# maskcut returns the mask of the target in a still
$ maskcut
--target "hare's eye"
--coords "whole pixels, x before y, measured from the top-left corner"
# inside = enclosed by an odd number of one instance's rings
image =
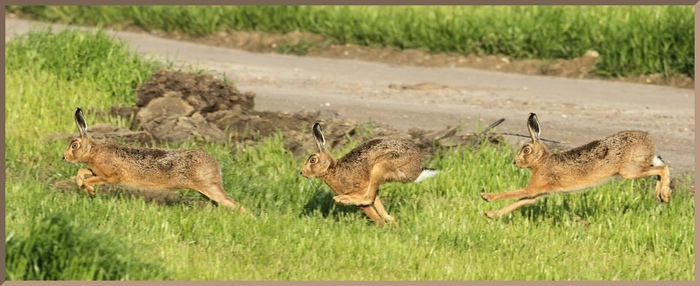
[[[532,150],[531,149],[530,147],[526,147],[523,149],[523,153],[526,154],[530,154]]]
[[[317,159],[316,157],[312,157],[309,159],[309,163],[313,164],[317,163]]]
[[[71,148],[74,149],[78,149],[79,147],[79,143],[75,142],[74,141],[71,145]]]

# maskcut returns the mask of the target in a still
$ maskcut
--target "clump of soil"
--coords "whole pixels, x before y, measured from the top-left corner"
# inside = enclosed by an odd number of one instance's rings
[[[389,126],[365,123],[340,118],[334,113],[309,112],[301,113],[284,113],[253,110],[255,93],[249,92],[243,93],[230,83],[207,74],[197,74],[179,71],[162,70],[155,73],[136,90],[136,106],[132,107],[117,106],[112,108],[112,114],[134,119],[131,128],[135,132],[144,132],[151,137],[132,137],[136,140],[144,139],[157,142],[173,142],[178,143],[188,140],[203,140],[223,143],[233,141],[248,144],[255,144],[259,138],[269,136],[277,132],[281,132],[285,141],[285,148],[296,155],[301,155],[315,146],[309,130],[313,123],[320,122],[325,136],[331,148],[337,148],[347,143],[350,139],[360,141],[367,140],[370,136],[398,137],[411,138],[423,148],[448,147],[476,143],[486,134],[458,133],[456,128],[435,131],[413,130],[407,133],[402,133]],[[92,133],[99,131],[92,128]],[[494,143],[499,140],[494,136]]]

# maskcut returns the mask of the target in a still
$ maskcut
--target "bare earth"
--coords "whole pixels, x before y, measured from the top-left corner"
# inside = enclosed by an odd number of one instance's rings
[[[316,111],[337,113],[340,117],[365,122],[370,120],[406,131],[412,128],[435,130],[462,124],[467,130],[475,130],[477,120],[483,126],[502,118],[507,120],[496,128],[500,132],[527,134],[526,119],[530,112],[537,112],[542,128],[542,137],[564,142],[573,147],[624,129],[648,130],[656,140],[659,153],[670,166],[673,175],[694,171],[695,105],[692,81],[679,80],[670,85],[647,84],[581,78],[580,66],[585,64],[586,58],[579,59],[578,67],[566,68],[567,62],[559,62],[540,69],[540,74],[555,74],[559,76],[533,75],[505,58],[442,57],[439,63],[434,63],[429,55],[415,51],[399,53],[381,50],[368,57],[366,50],[352,46],[332,46],[325,50],[312,47],[307,56],[274,54],[274,43],[265,42],[271,49],[260,49],[261,45],[246,47],[250,40],[235,42],[241,36],[223,33],[209,38],[191,39],[175,35],[153,35],[154,33],[112,31],[114,36],[124,40],[138,52],[185,66],[192,65],[216,75],[226,75],[241,92],[255,92],[255,111],[285,112]],[[46,26],[46,24],[6,17],[6,42],[15,35]],[[421,61],[406,61],[407,57],[421,57]],[[654,82],[653,78],[626,81]],[[66,26],[54,24],[54,32]]]

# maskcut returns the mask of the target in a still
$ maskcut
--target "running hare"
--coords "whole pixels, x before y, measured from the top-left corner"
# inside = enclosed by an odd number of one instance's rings
[[[76,108],[74,118],[81,136],[72,140],[63,154],[63,160],[69,163],[84,163],[92,169],[80,169],[77,173],[75,180],[79,187],[86,189],[92,197],[95,193],[93,185],[106,183],[127,185],[146,188],[179,189],[193,189],[201,193],[219,204],[234,210],[245,212],[245,208],[234,201],[226,194],[222,185],[222,176],[220,167],[215,159],[203,150],[186,150],[143,148],[136,148],[114,143],[98,143],[89,137],[87,131],[87,125],[80,108]]]
[[[555,154],[551,153],[540,140],[540,128],[536,114],[531,113],[526,124],[533,142],[524,145],[515,157],[514,164],[519,167],[531,169],[532,174],[527,186],[521,189],[499,193],[482,193],[481,197],[487,201],[503,199],[518,199],[518,201],[495,212],[491,211],[484,213],[490,218],[495,218],[510,212],[520,207],[533,203],[544,196],[557,193],[568,193],[583,190],[601,183],[617,175],[629,179],[655,175],[660,178],[656,185],[656,196],[662,202],[669,202],[671,193],[669,186],[669,169],[657,154],[654,142],[648,133],[641,131],[622,131],[579,147]]]
[[[380,138],[368,140],[348,153],[338,160],[333,159],[325,145],[325,139],[317,122],[313,126],[313,134],[319,152],[312,154],[301,168],[301,174],[308,178],[319,178],[332,188],[336,195],[334,199],[336,203],[357,206],[374,221],[380,225],[384,224],[384,219],[391,222],[397,223],[396,219],[387,213],[378,194],[380,185],[386,182],[417,182],[436,175],[438,171],[424,168],[421,150],[413,141],[405,139],[394,139]]]

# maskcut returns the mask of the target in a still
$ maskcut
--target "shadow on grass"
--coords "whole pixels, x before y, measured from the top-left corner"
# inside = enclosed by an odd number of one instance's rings
[[[358,207],[338,204],[333,200],[333,194],[316,187],[311,197],[304,206],[299,216],[315,216],[319,214],[324,218],[333,218],[336,222],[342,217],[359,213],[369,221],[370,221]]]
[[[560,205],[553,200],[546,198],[532,205],[525,207],[520,210],[521,215],[529,220],[534,222],[551,221],[554,226],[568,225],[572,222],[581,223],[586,229],[590,227],[590,218],[607,213],[622,213],[642,211],[644,203],[643,199],[626,202],[618,202],[622,205],[614,206],[615,202],[611,207],[610,202],[606,203],[600,197],[596,197],[592,194],[583,194],[577,197],[566,197],[562,199]]]
[[[630,212],[645,212],[662,204],[654,196],[656,180],[647,179],[649,184],[641,183],[628,193],[617,193],[606,198],[600,197],[601,190],[589,190],[579,195],[565,194],[559,194],[544,198],[534,204],[518,209],[521,215],[531,221],[551,220],[557,226],[572,220],[583,223],[587,228],[590,224],[587,219],[596,216],[610,214],[624,214]],[[672,199],[681,199],[694,198],[694,180],[686,178],[672,178],[670,186],[673,191]],[[564,196],[559,204],[552,196]]]
[[[597,204],[595,199],[587,198],[584,194],[579,197],[563,198],[560,205],[556,203],[550,198],[544,198],[533,204],[522,208],[518,210],[522,217],[532,222],[543,222],[548,221],[552,223],[552,226],[562,226],[569,225],[573,222],[582,224],[587,230],[590,226],[589,219],[605,210]]]
[[[94,196],[110,200],[128,200],[136,198],[140,198],[149,203],[153,203],[169,207],[181,205],[189,207],[203,208],[209,205],[217,205],[216,203],[200,193],[193,190],[174,191],[170,190],[152,189],[144,189],[118,185],[101,185],[95,187],[96,194]],[[87,199],[92,199],[86,191],[80,188],[74,183],[72,179],[54,181],[51,185],[61,193],[76,193],[82,195]]]

